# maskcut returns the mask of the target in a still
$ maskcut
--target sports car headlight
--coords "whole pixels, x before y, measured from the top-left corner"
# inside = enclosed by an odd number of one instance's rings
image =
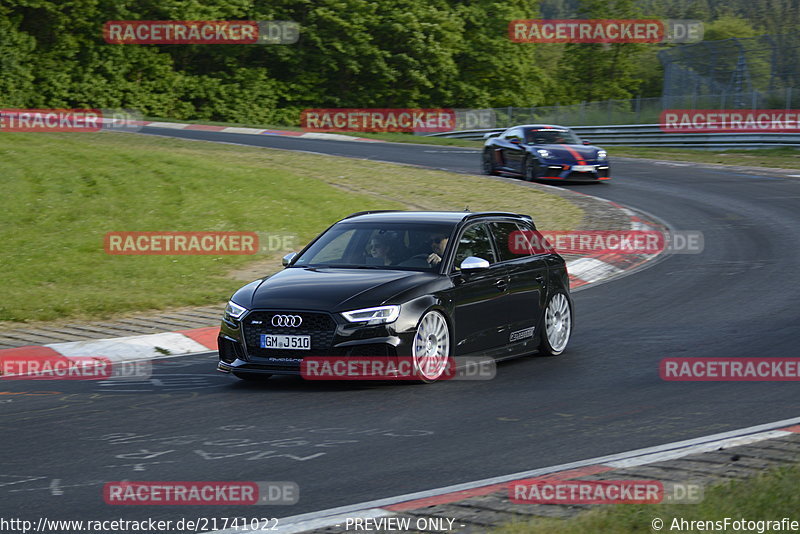
[[[607,157],[607,152],[604,150],[599,150],[597,153],[597,159],[600,160],[605,160]]]
[[[340,313],[348,322],[365,322],[369,325],[382,324],[390,323],[394,321],[398,318],[400,311],[400,306],[394,305],[389,306],[383,306],[356,310]]]
[[[230,317],[235,319],[239,319],[247,310],[247,309],[234,303],[233,301],[229,301],[225,309],[225,314]]]
[[[552,153],[545,149],[538,149],[537,151],[540,156],[547,159],[554,157]]]

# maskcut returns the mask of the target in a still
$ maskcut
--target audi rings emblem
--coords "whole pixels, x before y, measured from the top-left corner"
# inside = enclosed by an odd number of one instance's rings
[[[302,323],[302,317],[298,315],[273,315],[271,322],[272,326],[277,327],[299,327]]]

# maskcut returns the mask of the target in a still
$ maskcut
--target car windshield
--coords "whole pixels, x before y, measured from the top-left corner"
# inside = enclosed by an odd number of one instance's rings
[[[336,225],[327,231],[296,259],[292,267],[331,267],[361,269],[392,269],[430,271],[437,270],[454,225],[439,223],[428,223],[344,222]]]
[[[551,128],[545,129],[536,129],[532,128],[525,131],[525,136],[526,144],[532,145],[555,144],[581,144],[580,140],[572,131],[564,129],[555,129]]]

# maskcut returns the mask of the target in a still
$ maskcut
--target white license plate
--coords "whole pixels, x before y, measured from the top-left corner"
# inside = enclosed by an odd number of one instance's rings
[[[311,335],[267,335],[263,334],[259,337],[261,338],[261,348],[268,349],[311,350]]]
[[[595,170],[595,166],[593,165],[574,165],[572,168],[573,171],[580,172],[594,172]]]

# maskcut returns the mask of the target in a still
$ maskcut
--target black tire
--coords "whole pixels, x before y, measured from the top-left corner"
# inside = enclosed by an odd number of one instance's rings
[[[563,291],[558,291],[551,296],[549,300],[542,319],[542,323],[540,331],[540,343],[539,350],[540,354],[550,357],[558,356],[564,353],[568,344],[574,322],[572,307],[566,295]],[[557,317],[556,322],[565,326],[566,330],[565,339],[560,338],[563,334],[560,328],[553,327],[553,330],[548,329],[549,313]],[[566,312],[566,316],[562,315]]]
[[[492,153],[491,149],[485,149],[482,156],[482,173],[488,175],[498,175],[498,171],[495,170],[494,165]]]
[[[242,380],[249,382],[261,382],[265,381],[271,377],[271,374],[251,373],[241,373],[233,372],[233,375]]]
[[[523,178],[527,181],[533,181],[539,179],[541,174],[541,169],[539,163],[537,159],[529,155],[525,159],[523,166]]]

